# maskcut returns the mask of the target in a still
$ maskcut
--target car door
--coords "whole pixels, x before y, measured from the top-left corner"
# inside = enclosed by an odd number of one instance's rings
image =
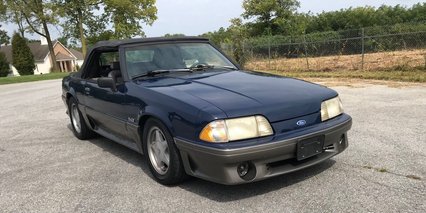
[[[98,77],[107,77],[108,69],[114,62],[118,64],[118,51],[111,52],[98,53],[94,60],[94,65],[90,66],[94,74],[92,74],[87,78],[84,86],[86,113],[90,119],[91,119],[98,131],[103,131],[108,134],[116,136],[122,139],[127,139],[126,132],[126,128],[125,128],[127,119],[123,105],[125,99],[126,89],[124,84],[117,85],[117,89],[115,92],[110,88],[102,88],[98,86],[97,81]]]

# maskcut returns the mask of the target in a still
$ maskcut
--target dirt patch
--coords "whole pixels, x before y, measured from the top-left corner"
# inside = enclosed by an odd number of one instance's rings
[[[300,78],[306,81],[312,82],[329,87],[346,86],[348,87],[359,88],[367,87],[373,85],[382,85],[387,86],[393,88],[416,87],[426,87],[426,83],[422,83],[402,82],[395,81],[375,80],[364,79],[348,78]]]
[[[300,58],[280,58],[268,60],[269,59],[254,59],[249,61],[246,65],[247,68],[253,70],[263,70],[286,71],[334,71],[345,70],[349,71],[356,70],[361,70],[362,66],[362,55],[339,55],[335,56],[316,57]],[[412,50],[389,52],[370,53],[364,55],[364,70],[368,71],[389,70],[404,70],[412,68],[426,67],[426,52],[425,48],[420,50]]]

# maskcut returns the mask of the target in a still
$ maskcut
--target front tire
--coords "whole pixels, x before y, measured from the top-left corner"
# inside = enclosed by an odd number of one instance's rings
[[[179,183],[186,179],[187,176],[185,172],[179,152],[174,143],[171,135],[165,126],[159,120],[150,118],[146,123],[144,127],[143,134],[143,146],[145,159],[148,164],[150,170],[156,181],[164,185],[171,185]]]
[[[72,97],[71,97],[68,102],[68,108],[71,125],[73,133],[78,139],[83,140],[89,139],[93,137],[95,134],[86,124],[82,115],[81,114],[80,110],[78,108],[78,104],[76,100]]]

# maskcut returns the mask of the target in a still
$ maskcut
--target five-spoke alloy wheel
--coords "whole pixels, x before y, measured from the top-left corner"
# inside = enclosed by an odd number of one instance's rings
[[[157,119],[151,118],[146,121],[146,122],[143,128],[143,145],[144,155],[149,167],[152,174],[156,180],[160,183],[165,185],[169,185],[176,184],[183,181],[187,176],[185,172],[179,152],[174,143],[173,138],[168,130],[164,124]]]
[[[77,104],[75,103],[71,103],[70,108],[71,124],[72,122],[73,128],[74,128],[76,132],[81,133],[80,115],[78,109]]]
[[[162,175],[166,174],[170,164],[170,157],[169,150],[166,138],[163,133],[158,127],[154,126],[149,130],[147,140],[147,151],[151,162],[153,167],[156,171],[158,173]]]
[[[88,139],[93,137],[95,134],[86,124],[78,107],[78,104],[76,100],[72,97],[68,100],[68,109],[71,125],[74,135],[78,138],[82,140]]]

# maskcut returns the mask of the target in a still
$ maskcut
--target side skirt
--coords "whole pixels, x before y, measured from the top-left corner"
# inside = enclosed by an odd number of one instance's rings
[[[104,137],[109,139],[119,144],[129,148],[139,153],[143,153],[139,149],[136,143],[126,140],[125,140],[114,135],[98,127],[93,130],[100,135],[104,136]]]

